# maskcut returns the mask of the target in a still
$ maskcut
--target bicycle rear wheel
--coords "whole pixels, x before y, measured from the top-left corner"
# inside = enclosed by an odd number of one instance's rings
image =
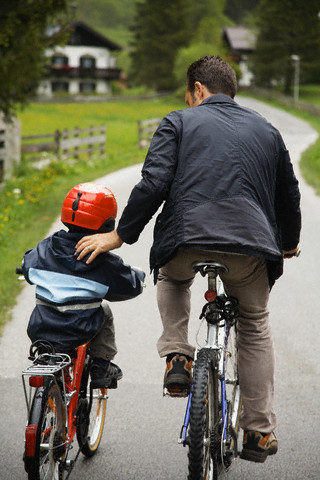
[[[63,480],[63,462],[65,454],[65,415],[63,403],[59,389],[53,379],[45,379],[45,383],[43,387],[37,388],[33,400],[26,431],[26,442],[24,458],[26,473],[27,471],[29,480]]]
[[[189,454],[188,452],[189,466],[189,471],[188,480],[216,480],[221,466],[220,446],[221,426],[221,411],[219,405],[219,386],[217,370],[213,364],[212,358],[213,352],[209,349],[201,349],[198,353],[194,369],[191,404],[190,411],[190,421],[188,434]]]
[[[87,457],[92,457],[96,452],[100,444],[104,428],[107,404],[107,389],[92,389],[90,386],[90,361],[87,357],[82,377],[81,390],[81,394],[79,400],[77,409],[78,413],[77,428],[77,439],[82,453]]]

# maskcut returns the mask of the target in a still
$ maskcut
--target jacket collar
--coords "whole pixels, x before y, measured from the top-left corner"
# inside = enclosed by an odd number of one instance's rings
[[[215,94],[211,96],[206,98],[199,106],[207,104],[218,103],[225,103],[234,104],[236,103],[235,100],[228,96],[224,94],[222,94],[218,93],[220,94]]]

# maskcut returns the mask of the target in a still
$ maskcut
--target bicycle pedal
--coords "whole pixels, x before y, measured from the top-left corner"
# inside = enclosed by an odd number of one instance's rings
[[[163,390],[163,396],[166,396],[174,398],[184,398],[188,397],[189,393],[190,392],[186,389],[176,388],[178,387],[167,389],[169,388],[164,387]]]

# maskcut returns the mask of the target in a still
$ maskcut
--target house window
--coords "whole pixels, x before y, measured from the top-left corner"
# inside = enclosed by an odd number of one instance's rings
[[[93,82],[81,82],[80,85],[80,92],[84,93],[88,93],[95,92],[96,90],[96,84]]]
[[[96,62],[94,57],[88,56],[84,56],[80,58],[80,68],[87,69],[91,69],[95,68],[95,66]]]
[[[68,64],[68,57],[64,55],[56,54],[58,55],[54,55],[51,60],[51,64],[52,66],[57,68],[65,66],[69,65]]]
[[[67,82],[59,81],[56,81],[52,82],[52,92],[68,92],[69,90],[69,83]]]

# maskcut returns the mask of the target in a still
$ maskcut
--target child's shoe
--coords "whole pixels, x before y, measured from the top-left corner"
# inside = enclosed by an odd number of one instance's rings
[[[120,367],[108,360],[100,358],[93,358],[93,359],[90,371],[91,375],[91,384],[92,388],[117,388],[117,381],[121,379],[123,375]]]

